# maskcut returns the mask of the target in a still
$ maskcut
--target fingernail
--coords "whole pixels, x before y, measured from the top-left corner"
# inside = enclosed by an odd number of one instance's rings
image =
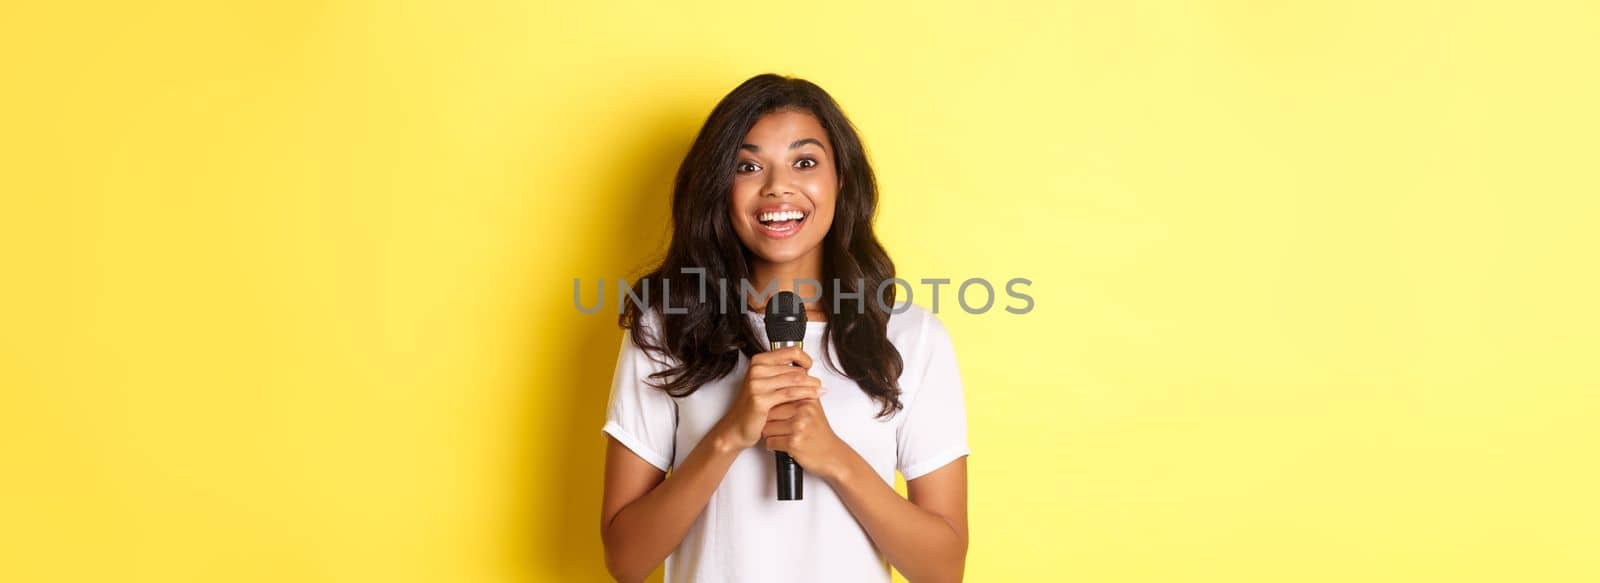
[[[820,388],[819,391],[819,395],[824,395],[828,393],[828,389],[826,388]]]

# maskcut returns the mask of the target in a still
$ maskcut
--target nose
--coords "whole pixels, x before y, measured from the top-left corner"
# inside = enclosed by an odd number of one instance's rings
[[[772,198],[796,195],[798,191],[793,184],[794,173],[792,169],[781,166],[767,174],[768,179],[763,188],[763,196]]]

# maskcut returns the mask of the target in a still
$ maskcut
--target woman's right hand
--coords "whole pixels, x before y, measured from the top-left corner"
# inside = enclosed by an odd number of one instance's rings
[[[777,405],[798,400],[821,397],[822,392],[820,379],[807,374],[813,362],[800,347],[788,347],[755,355],[752,359],[735,401],[721,421],[726,433],[736,446],[743,448],[751,447],[760,442],[769,411]]]

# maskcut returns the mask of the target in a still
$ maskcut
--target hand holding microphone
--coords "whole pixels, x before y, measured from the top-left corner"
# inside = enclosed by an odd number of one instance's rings
[[[812,361],[798,346],[758,354],[753,357],[734,403],[721,421],[726,425],[735,444],[741,448],[754,446],[761,441],[770,410],[780,405],[799,400],[819,397],[820,379],[807,375]]]
[[[793,292],[778,292],[767,305],[766,325],[771,350],[752,357],[735,401],[721,422],[724,430],[737,447],[749,447],[764,440],[768,449],[774,451],[778,500],[803,500],[803,473],[796,456],[823,469],[829,469],[847,447],[831,430],[819,400],[826,391],[820,387],[820,379],[807,374],[813,361],[802,349],[806,321],[803,303]]]

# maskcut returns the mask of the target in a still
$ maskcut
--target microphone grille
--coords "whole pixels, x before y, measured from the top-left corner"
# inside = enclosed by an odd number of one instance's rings
[[[766,306],[765,325],[769,342],[785,342],[802,341],[805,335],[806,317],[803,303],[798,295],[789,291],[780,291],[773,296]]]

